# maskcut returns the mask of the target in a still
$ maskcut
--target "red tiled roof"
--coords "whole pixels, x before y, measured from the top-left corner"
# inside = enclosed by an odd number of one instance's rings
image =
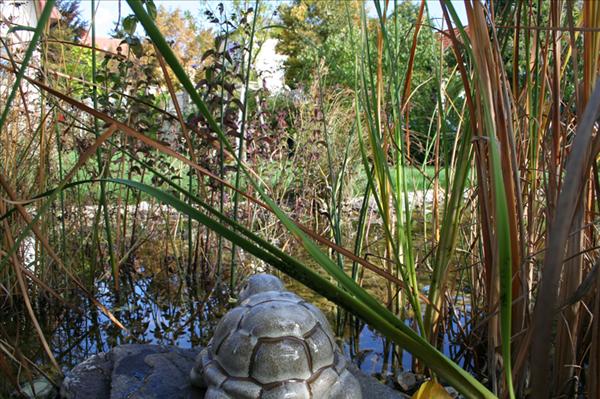
[[[121,44],[122,39],[113,38],[109,37],[98,37],[98,35],[95,39],[96,48],[102,50],[113,53],[117,54],[119,53],[118,48],[121,47],[121,55],[127,50],[127,44]],[[89,32],[83,36],[82,44],[92,46],[92,38]]]
[[[447,29],[438,33],[438,40],[441,42],[444,49],[448,48],[452,46],[452,40],[450,36],[450,31],[451,30]],[[460,34],[460,32],[458,28],[454,28],[453,32],[459,42],[462,42],[462,38]],[[468,37],[471,33],[468,25],[464,29]]]

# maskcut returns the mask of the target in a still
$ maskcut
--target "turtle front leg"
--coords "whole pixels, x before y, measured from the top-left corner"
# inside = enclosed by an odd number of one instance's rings
[[[192,385],[200,388],[207,389],[207,384],[205,379],[205,375],[204,368],[202,360],[202,351],[196,358],[195,365],[190,372],[190,380]]]
[[[204,399],[234,399],[221,390],[222,389],[209,388],[205,394]]]
[[[348,370],[344,370],[341,374],[338,380],[332,387],[328,399],[362,399],[362,389],[360,384],[356,378]]]

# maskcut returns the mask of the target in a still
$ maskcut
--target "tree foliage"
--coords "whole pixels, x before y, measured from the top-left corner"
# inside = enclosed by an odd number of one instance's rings
[[[309,88],[316,76],[324,80],[326,86],[333,86],[329,82],[352,89],[355,87],[355,56],[354,41],[360,37],[361,33],[358,28],[363,6],[367,21],[371,58],[376,60],[377,36],[382,29],[374,9],[355,1],[335,0],[331,1],[309,0],[295,0],[290,4],[285,4],[278,7],[282,27],[276,35],[279,41],[277,51],[288,56],[286,63],[286,84],[293,88]],[[438,44],[431,29],[420,29],[411,80],[410,124],[413,152],[423,153],[436,98],[435,91],[437,83],[435,77],[436,53]],[[384,63],[383,68],[388,76],[396,75],[402,79],[406,75],[419,8],[414,2],[405,1],[398,4],[393,13],[388,12],[386,18],[385,34],[395,56],[393,63]],[[321,63],[324,68],[315,73]],[[429,24],[424,16],[424,23]]]
[[[46,46],[46,50],[48,65],[51,69],[63,70],[67,75],[87,80],[91,80],[91,55],[88,49],[66,43],[78,43],[83,39],[87,32],[88,28],[88,23],[82,15],[79,0],[61,0],[55,3],[61,18],[52,22],[49,28],[49,34],[50,40]],[[68,84],[72,90],[81,90],[82,86],[76,82],[69,82]]]
[[[159,6],[156,18],[156,23],[160,30],[165,36],[183,66],[190,75],[196,77],[203,64],[203,54],[207,49],[211,48],[214,39],[212,31],[209,29],[201,27],[198,21],[191,12],[178,9],[171,11],[162,6]]]
[[[60,19],[52,23],[51,28],[53,37],[66,40],[77,42],[83,37],[87,30],[88,24],[86,20],[82,17],[80,7],[80,0],[60,0],[55,3],[60,14]]]
[[[351,26],[348,21],[356,22],[358,15],[358,5],[357,1],[335,0],[328,1],[314,0],[295,0],[290,4],[283,4],[278,9],[282,27],[275,36],[279,40],[277,51],[288,56],[285,64],[286,70],[286,83],[293,88],[300,86],[307,87],[310,83],[315,68],[322,58],[329,70],[331,80],[346,86],[352,86],[354,57],[351,49],[346,45],[349,41]]]

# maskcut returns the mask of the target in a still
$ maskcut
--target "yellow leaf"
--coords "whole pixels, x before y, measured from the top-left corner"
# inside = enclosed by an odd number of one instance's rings
[[[444,388],[443,386],[436,382],[432,380],[430,380],[421,385],[419,389],[412,397],[412,399],[453,399]]]

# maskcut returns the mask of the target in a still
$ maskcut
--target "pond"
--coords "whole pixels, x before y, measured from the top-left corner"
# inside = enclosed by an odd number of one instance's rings
[[[126,343],[149,343],[171,345],[187,348],[206,345],[217,322],[235,303],[227,289],[215,290],[207,298],[198,283],[185,278],[180,279],[176,274],[156,272],[141,265],[136,270],[124,274],[122,287],[118,300],[115,296],[111,280],[99,280],[95,283],[97,299],[110,310],[128,328],[129,332],[119,329],[87,298],[80,296],[80,301],[72,310],[41,295],[35,304],[41,317],[40,322],[59,365],[66,371],[90,356],[107,350],[116,345]],[[391,384],[393,372],[391,363],[385,359],[386,347],[384,338],[364,324],[356,322],[355,328],[346,328],[339,340],[345,354],[364,372]],[[3,316],[0,327],[27,344],[20,348],[23,354],[45,368],[43,352],[36,335],[26,314],[12,314]],[[316,303],[324,312],[334,327],[336,322],[335,307],[313,292],[285,278],[287,288]],[[451,343],[451,333],[444,336],[444,352],[450,357],[456,350]],[[412,356],[405,350],[402,354],[402,368],[412,370]],[[394,350],[388,344],[387,348],[388,360]],[[409,325],[413,320],[407,319],[405,324]]]

